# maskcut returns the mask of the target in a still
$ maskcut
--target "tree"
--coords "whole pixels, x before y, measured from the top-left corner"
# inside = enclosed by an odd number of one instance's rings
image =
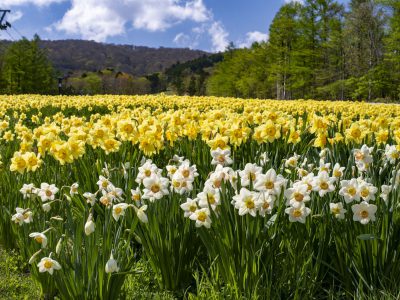
[[[4,56],[4,64],[2,72],[2,76],[5,83],[5,91],[8,93],[39,93],[44,94],[54,92],[55,88],[55,81],[54,74],[55,74],[44,50],[39,47],[40,37],[36,35],[31,42],[25,38],[17,42],[11,44],[8,48]]]
[[[270,27],[269,42],[269,51],[272,63],[269,67],[270,76],[269,81],[275,84],[275,95],[277,99],[290,99],[291,95],[293,71],[293,52],[299,36],[299,17],[302,6],[296,2],[292,2],[282,6],[274,18]]]
[[[373,85],[374,69],[382,62],[384,55],[383,41],[386,22],[386,16],[382,7],[377,4],[375,0],[352,0],[350,3],[350,10],[346,15],[344,29],[344,35],[346,42],[345,52],[346,60],[346,68],[349,78],[355,77],[362,80],[361,85],[366,86],[365,92],[359,95],[359,98],[367,98],[370,100],[377,95],[373,93]]]
[[[390,0],[383,3],[391,10],[391,17],[389,23],[389,30],[388,34],[384,40],[385,53],[384,58],[384,69],[389,70],[389,74],[386,76],[390,81],[388,88],[386,89],[388,92],[388,96],[394,99],[400,99],[400,1],[394,0]]]

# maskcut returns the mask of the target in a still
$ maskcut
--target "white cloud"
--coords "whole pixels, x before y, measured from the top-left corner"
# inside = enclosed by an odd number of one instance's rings
[[[211,12],[207,9],[202,0],[190,0],[183,3],[176,0],[87,0],[72,0],[72,5],[59,22],[54,25],[55,29],[71,34],[76,34],[88,39],[92,39],[98,41],[105,41],[108,37],[123,34],[127,23],[131,23],[134,28],[152,31],[163,31],[183,21],[188,20],[199,23],[207,21],[211,18]]]
[[[64,31],[69,34],[76,34],[82,36],[83,38],[98,41],[105,41],[110,36],[114,36],[122,34],[125,32],[125,21],[118,13],[113,10],[110,10],[107,5],[102,5],[102,2],[111,2],[109,1],[101,1],[89,0],[83,1],[77,0],[73,0],[71,9],[67,11],[61,20],[54,25],[55,30]]]
[[[4,10],[4,7],[21,6],[21,5],[32,4],[36,6],[47,6],[53,3],[60,3],[65,1],[67,0],[1,0],[0,3]]]
[[[297,3],[304,4],[304,0],[285,0],[285,3]]]
[[[257,31],[247,32],[245,41],[241,42],[239,42],[238,47],[241,48],[247,48],[251,46],[254,42],[260,42],[267,41],[269,37],[268,34]]]
[[[229,34],[224,28],[221,22],[217,21],[214,21],[211,25],[211,26],[208,30],[208,34],[210,35],[212,44],[212,51],[217,52],[224,51],[228,45],[229,43],[228,38]]]
[[[189,44],[190,42],[190,36],[181,32],[182,33],[177,34],[174,39],[173,42],[180,46],[185,46]]]
[[[69,35],[79,36],[86,39],[104,42],[110,37],[124,35],[130,24],[133,28],[152,32],[165,30],[185,21],[190,21],[197,24],[191,31],[179,34],[174,38],[174,42],[178,45],[193,48],[197,47],[201,39],[210,38],[212,47],[211,51],[224,51],[228,43],[228,33],[221,22],[214,19],[211,9],[207,8],[203,0],[0,0],[0,4],[7,6],[14,6],[30,4],[38,6],[43,6],[68,1],[71,5],[60,20],[43,29],[49,33],[64,32]]]
[[[12,23],[22,18],[23,14],[21,11],[17,10],[18,11],[11,11],[7,16],[7,21],[11,23]]]

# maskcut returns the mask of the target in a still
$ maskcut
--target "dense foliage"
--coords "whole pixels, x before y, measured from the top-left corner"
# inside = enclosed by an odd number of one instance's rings
[[[399,17],[400,13],[399,1],[351,0],[348,9],[334,0],[306,0],[303,4],[293,1],[282,6],[270,26],[268,42],[254,45],[250,48],[226,52],[223,62],[216,67],[213,75],[209,81],[209,93],[213,95],[286,99],[307,98],[318,99],[363,99],[370,100],[379,98],[400,99],[399,83],[400,69]]]

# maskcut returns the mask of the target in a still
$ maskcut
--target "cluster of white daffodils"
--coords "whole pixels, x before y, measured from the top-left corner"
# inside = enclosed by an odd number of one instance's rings
[[[187,198],[187,201],[180,206],[184,211],[184,216],[189,218],[195,221],[196,227],[200,227],[203,226],[210,229],[211,223],[210,212],[210,208],[217,213],[217,207],[221,204],[220,199],[220,188],[223,182],[227,182],[231,179],[232,169],[228,167],[223,167],[222,164],[218,164],[215,171],[211,173],[209,177],[206,181],[202,192],[198,193],[196,199]]]
[[[372,204],[369,204],[369,201],[376,199],[376,195],[378,188],[367,182],[361,178],[353,178],[349,180],[343,180],[339,183],[341,187],[339,191],[339,195],[343,196],[346,203],[351,203],[354,201],[358,202],[361,201],[361,203],[352,205],[353,216],[353,220],[365,224],[375,220],[375,213],[377,209],[376,205]],[[387,189],[383,189],[386,199],[390,191]]]
[[[22,194],[24,199],[30,199],[35,197],[39,197],[43,203],[42,206],[43,210],[46,212],[50,211],[51,207],[51,202],[55,200],[55,195],[58,193],[59,189],[53,184],[50,185],[46,183],[42,183],[40,188],[36,188],[33,184],[24,184],[20,191]],[[29,208],[23,209],[25,208],[16,207],[16,213],[12,217],[12,221],[20,225],[21,227],[24,223],[28,223],[32,222],[32,213]]]
[[[162,170],[160,169],[149,159],[140,167],[139,166],[139,171],[137,176],[136,181],[139,185],[143,185],[144,188],[143,191],[142,199],[147,199],[153,202],[160,199],[165,196],[169,194],[169,179],[162,176]]]
[[[360,149],[355,149],[354,152],[354,156],[356,165],[359,171],[363,172],[368,170],[368,169],[370,165],[373,161],[372,153],[374,149],[374,147],[368,147],[367,145],[363,145]]]
[[[174,156],[174,158],[170,161],[175,164],[171,164],[166,167],[168,172],[168,176],[171,181],[171,190],[182,195],[193,190],[193,184],[195,179],[198,175],[196,165],[190,165],[189,159],[184,160],[183,157]]]

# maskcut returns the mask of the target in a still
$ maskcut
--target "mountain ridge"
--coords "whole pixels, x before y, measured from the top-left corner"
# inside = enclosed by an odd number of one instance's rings
[[[48,57],[56,70],[65,75],[69,73],[82,72],[93,72],[109,68],[114,70],[131,74],[135,76],[142,76],[164,71],[177,62],[184,62],[210,55],[210,53],[200,50],[194,50],[187,48],[174,48],[164,47],[154,48],[150,47],[125,44],[120,44],[99,43],[94,41],[82,40],[69,39],[65,40],[41,40],[40,45],[47,53]],[[13,43],[10,41],[1,41],[1,43],[8,44]]]

